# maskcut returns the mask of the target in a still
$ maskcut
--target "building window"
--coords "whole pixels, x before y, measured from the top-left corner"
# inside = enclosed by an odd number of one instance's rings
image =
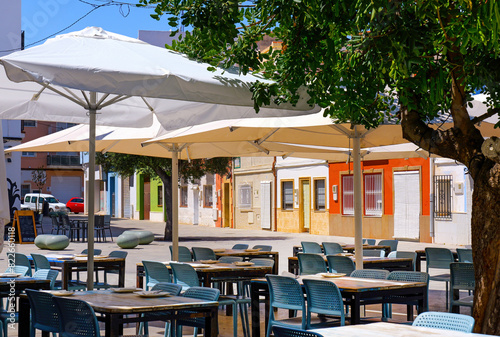
[[[434,217],[439,220],[452,220],[452,175],[436,175],[434,178]]]
[[[364,174],[364,203],[365,215],[370,216],[382,216],[382,180],[382,173],[377,173],[373,174]]]
[[[157,204],[159,207],[163,206],[163,187],[164,186],[160,185],[158,186],[157,187]]]
[[[188,190],[187,186],[181,186],[180,189],[180,207],[188,207]]]
[[[22,152],[22,157],[36,157],[36,152]]]
[[[342,176],[342,214],[347,215],[354,215],[354,197],[353,176],[351,175],[346,175]]]
[[[314,180],[314,207],[316,211],[324,211],[326,208],[326,202],[325,179],[318,179]]]
[[[282,209],[285,210],[293,210],[294,192],[293,185],[293,181],[283,181],[282,184]]]
[[[21,184],[21,196],[24,198],[25,195],[31,192],[31,188],[30,184]],[[27,197],[28,199],[30,198],[28,197]],[[28,200],[27,200],[28,202],[30,201]]]
[[[203,188],[203,195],[204,207],[212,207],[213,203],[213,186],[211,185],[204,185]]]
[[[239,186],[239,208],[246,209],[250,209],[252,206],[252,192],[251,185],[247,184],[245,184]]]
[[[37,122],[34,120],[23,120],[23,127],[35,127],[37,126]]]

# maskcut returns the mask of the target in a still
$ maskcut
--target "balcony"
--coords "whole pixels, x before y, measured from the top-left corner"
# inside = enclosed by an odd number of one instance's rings
[[[81,166],[80,157],[79,155],[48,155],[47,158],[47,166],[62,166],[66,167],[71,166]]]

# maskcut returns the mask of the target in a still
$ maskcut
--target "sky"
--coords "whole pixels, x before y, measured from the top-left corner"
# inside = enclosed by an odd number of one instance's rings
[[[135,6],[138,0],[111,1],[106,0],[22,0],[22,28],[25,32],[25,47],[42,43],[50,36],[81,30],[89,26],[97,26],[109,31],[137,38],[139,30],[171,30],[165,17],[158,21],[151,18],[150,14],[154,13],[154,8],[139,8]],[[95,8],[100,5],[106,5],[99,8]]]

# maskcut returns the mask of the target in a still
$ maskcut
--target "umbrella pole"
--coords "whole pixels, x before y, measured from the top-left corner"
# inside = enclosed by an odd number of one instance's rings
[[[178,149],[176,145],[174,145],[172,155],[172,217],[172,261],[178,261]]]
[[[89,134],[89,185],[88,192],[89,190],[88,201],[88,221],[87,234],[88,244],[87,277],[87,289],[92,291],[94,282],[93,278],[94,264],[94,242],[95,200],[94,196],[95,186],[95,146],[96,124],[96,108],[97,96],[95,92],[90,92],[90,102],[89,115],[90,119]]]
[[[361,173],[360,150],[360,137],[356,128],[354,125],[353,152],[353,166],[354,202],[355,238],[355,253],[356,269],[363,269],[362,225],[362,205],[361,201],[362,195]]]

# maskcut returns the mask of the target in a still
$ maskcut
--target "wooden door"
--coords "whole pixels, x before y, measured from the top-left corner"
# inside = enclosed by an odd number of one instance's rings
[[[307,232],[310,230],[311,208],[311,199],[310,178],[300,178],[299,181],[300,195],[299,199],[300,221],[300,230],[303,232]]]

